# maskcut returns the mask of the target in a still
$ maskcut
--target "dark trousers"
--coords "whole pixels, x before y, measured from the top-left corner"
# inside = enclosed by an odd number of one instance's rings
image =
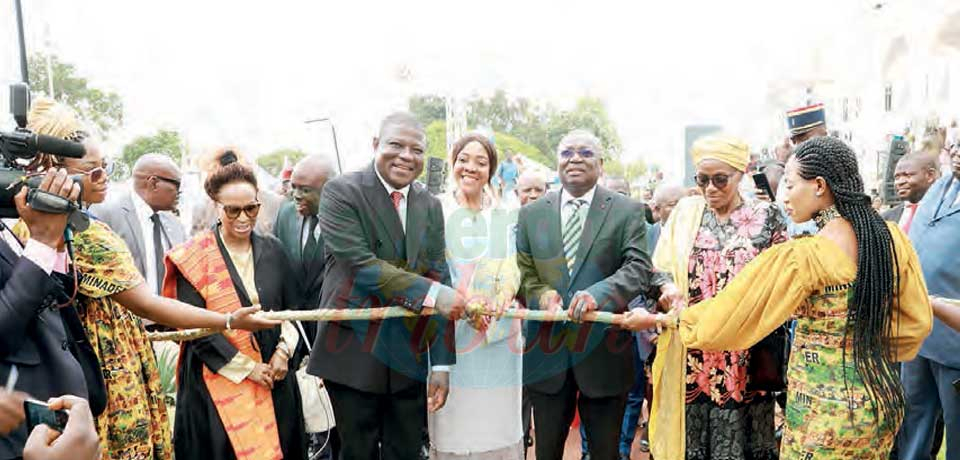
[[[618,460],[618,446],[626,399],[626,395],[602,398],[591,398],[579,393],[572,371],[567,372],[564,383],[560,391],[554,394],[547,394],[530,390],[530,397],[533,402],[536,440],[536,459],[541,460],[562,460],[564,445],[576,410],[579,410],[580,418],[589,442],[589,449],[591,460]]]
[[[923,460],[931,458],[930,453],[935,442],[937,418],[942,415],[946,434],[946,458],[951,459],[960,458],[960,396],[952,386],[952,382],[960,378],[960,370],[918,356],[913,360],[902,364],[901,378],[906,398],[906,411],[899,435],[899,454],[901,459],[910,460]]]
[[[426,393],[424,385],[414,385],[398,393],[386,394],[377,394],[360,391],[338,383],[325,381],[333,407],[340,439],[340,460],[409,460],[419,458],[422,445],[426,406]]]
[[[646,377],[645,373],[644,362],[640,360],[639,353],[634,353],[635,370],[635,382],[627,396],[626,401],[624,414],[620,432],[619,445],[619,454],[629,456],[639,422],[642,412],[642,408],[646,391]],[[589,444],[583,423],[580,425],[581,445],[581,453],[589,453]]]

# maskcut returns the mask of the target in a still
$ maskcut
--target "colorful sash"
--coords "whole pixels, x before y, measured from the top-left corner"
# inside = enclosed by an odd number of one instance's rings
[[[238,460],[281,460],[282,456],[271,391],[249,380],[236,384],[203,366],[203,377]],[[213,232],[208,230],[171,250],[165,260],[166,273],[162,291],[164,296],[176,299],[176,272],[180,273],[205,299],[207,309],[222,313],[229,313],[242,307],[240,300]],[[262,362],[259,351],[254,348],[252,334],[247,331],[234,330],[221,332],[229,342],[242,353],[258,363]]]

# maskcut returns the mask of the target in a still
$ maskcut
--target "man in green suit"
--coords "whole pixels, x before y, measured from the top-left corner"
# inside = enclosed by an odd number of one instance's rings
[[[322,235],[318,223],[318,212],[321,193],[326,182],[336,174],[331,161],[327,157],[320,155],[312,155],[306,157],[296,164],[293,170],[290,182],[290,189],[292,200],[285,200],[279,211],[273,231],[286,251],[294,273],[298,278],[300,301],[296,307],[306,309],[319,307],[325,260]],[[329,437],[331,447],[324,458],[337,458],[339,447],[339,440],[335,430],[327,433],[309,433],[311,459],[318,448],[323,445],[323,441]],[[304,329],[311,342],[316,338],[317,322],[303,322]]]

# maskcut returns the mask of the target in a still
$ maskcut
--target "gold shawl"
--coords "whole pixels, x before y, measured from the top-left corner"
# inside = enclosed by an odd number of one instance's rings
[[[651,412],[650,435],[652,456],[660,460],[683,460],[685,455],[685,363],[686,349],[676,329],[667,328],[663,330],[657,345],[657,353],[652,372],[654,396]],[[692,196],[680,200],[663,228],[653,256],[653,265],[658,270],[671,274],[678,290],[686,297],[689,292],[688,265],[694,242],[698,233],[706,203],[702,196]]]

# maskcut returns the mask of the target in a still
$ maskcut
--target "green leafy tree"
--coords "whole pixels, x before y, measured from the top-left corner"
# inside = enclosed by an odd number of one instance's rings
[[[275,176],[279,176],[283,168],[284,158],[288,159],[290,165],[296,164],[300,160],[306,156],[306,153],[299,149],[283,148],[272,152],[268,154],[259,156],[256,161],[258,165],[271,174]]]
[[[52,97],[59,101],[68,105],[78,111],[82,118],[95,124],[103,131],[107,132],[123,124],[123,104],[119,95],[113,92],[107,91],[90,86],[87,79],[77,74],[77,70],[74,65],[60,61],[58,57],[53,55],[49,56],[51,72],[48,72],[47,55],[36,53],[28,58],[29,83],[34,94]],[[54,95],[49,95],[51,73],[53,82]]]
[[[497,132],[493,135],[498,152],[498,159],[502,161],[507,153],[513,153],[520,154],[532,160],[545,165],[551,165],[552,161],[542,152],[534,146],[526,143],[516,137],[503,133]]]
[[[632,162],[624,163],[617,158],[608,157],[604,161],[603,170],[606,175],[623,177],[629,182],[633,182],[643,177],[647,172],[647,167],[644,161],[640,160]]]
[[[444,99],[438,96],[432,95],[419,95],[410,97],[408,104],[409,110],[425,127],[437,121],[445,121],[446,113],[446,108]]]
[[[561,138],[573,129],[586,129],[596,134],[604,145],[607,155],[615,158],[620,156],[621,142],[615,127],[610,120],[602,101],[596,98],[581,98],[572,110],[562,111],[548,105],[537,105],[524,98],[510,99],[504,91],[498,90],[491,98],[469,101],[468,124],[473,127],[486,127],[498,132],[506,133],[535,148],[542,153],[546,165],[552,167],[556,165],[555,149]]]
[[[179,165],[184,151],[184,143],[180,135],[177,131],[162,129],[155,134],[147,136],[140,136],[134,139],[130,143],[123,147],[121,156],[118,162],[122,166],[115,175],[117,179],[123,179],[127,177],[133,166],[140,157],[149,153],[163,154],[168,156]]]

